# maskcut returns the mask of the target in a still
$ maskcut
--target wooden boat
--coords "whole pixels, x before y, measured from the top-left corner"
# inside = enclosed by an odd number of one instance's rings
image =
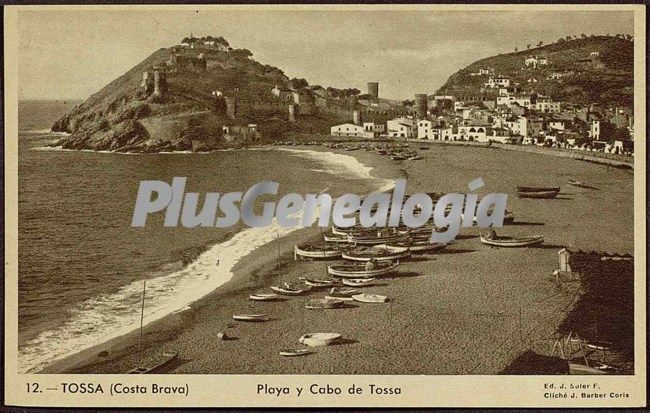
[[[269,319],[267,314],[237,314],[232,316],[232,317],[235,321],[254,322],[259,322],[268,321],[268,318]]]
[[[357,288],[360,287],[365,287],[373,285],[375,281],[375,278],[368,278],[364,279],[342,279],[341,283],[344,285]]]
[[[354,301],[366,303],[383,303],[389,301],[388,297],[382,295],[372,294],[360,293],[362,294],[358,294],[351,296]]]
[[[255,293],[250,295],[249,296],[250,299],[256,301],[276,301],[280,299],[281,298],[278,294],[272,293]]]
[[[356,289],[352,288],[341,288],[333,287],[330,291],[329,295],[340,297],[350,297],[358,292]]]
[[[336,235],[345,236],[349,234],[362,234],[373,233],[376,231],[367,228],[356,226],[344,228],[342,227],[332,226],[332,234]]]
[[[392,234],[388,236],[384,236],[380,237],[369,235],[362,235],[348,234],[348,242],[363,245],[383,244],[397,241],[402,240],[408,237],[408,234],[401,233],[397,232]]]
[[[401,248],[408,248],[411,253],[426,253],[424,252],[432,253],[444,249],[449,244],[445,243],[432,243],[429,241],[429,237],[421,239],[414,238],[408,241],[392,243],[390,245]]]
[[[483,236],[480,237],[481,242],[487,245],[502,247],[523,247],[543,243],[543,236],[536,235],[527,237],[517,238],[506,236],[500,236],[494,239],[489,239]]]
[[[271,286],[270,288],[274,291],[279,294],[285,295],[294,296],[300,295],[308,291],[308,289],[304,289],[298,288],[292,286],[287,283],[286,283],[282,286]]]
[[[325,287],[329,287],[335,284],[336,281],[329,279],[313,279],[305,277],[299,277],[299,280],[303,283],[311,287],[319,288]]]
[[[366,270],[365,265],[361,264],[356,265],[352,264],[336,265],[328,266],[328,274],[343,278],[370,278],[390,273],[400,264],[391,262],[379,262],[374,270]]]
[[[305,305],[305,308],[312,309],[332,309],[339,308],[345,305],[345,300],[333,297],[328,296],[324,298],[308,300]]]
[[[326,242],[343,243],[348,243],[349,241],[347,236],[332,234],[323,234],[323,238]]]
[[[560,187],[535,187],[517,186],[517,190],[519,198],[527,198],[548,199],[556,198],[560,191]]]
[[[320,259],[333,258],[340,257],[342,253],[342,249],[334,245],[314,245],[308,244],[306,245],[294,246],[294,258],[296,259],[299,257],[314,259]]]
[[[314,347],[327,346],[339,342],[342,338],[341,334],[333,333],[311,333],[303,335],[299,338],[299,342],[306,345],[310,347]]]
[[[398,252],[393,252],[386,249],[382,249],[374,247],[376,248],[361,250],[351,250],[342,254],[342,258],[354,261],[370,261],[372,258],[376,261],[391,261],[410,257],[411,253],[408,249]]]
[[[595,189],[594,187],[586,183],[585,181],[569,180],[568,183],[573,186],[578,187],[589,189]]]
[[[307,349],[283,349],[278,353],[282,356],[289,357],[302,356],[312,354],[314,353],[314,351]]]
[[[558,191],[559,193],[560,187],[535,187],[521,186],[517,186],[517,191],[520,192],[535,192],[554,191]]]
[[[409,251],[409,250],[408,246],[402,246],[398,245],[395,243],[392,243],[388,244],[378,244],[373,246],[373,250],[382,250],[390,252],[395,254],[404,252]]]
[[[178,351],[173,351],[171,352],[165,352],[161,355],[152,359],[149,363],[142,366],[135,367],[127,372],[127,374],[147,374],[154,373],[172,362],[177,359],[178,355]]]
[[[523,198],[546,199],[551,199],[556,198],[559,193],[559,189],[558,191],[550,191],[528,192],[518,192],[518,197]]]
[[[569,363],[569,370],[571,375],[604,375],[608,373],[600,369],[586,365],[582,364],[574,363]]]

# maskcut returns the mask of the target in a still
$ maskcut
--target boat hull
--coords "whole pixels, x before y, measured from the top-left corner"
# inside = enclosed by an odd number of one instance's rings
[[[522,238],[505,238],[489,239],[485,237],[481,236],[480,238],[481,242],[487,245],[501,247],[524,247],[539,244],[544,241],[542,236],[537,236]]]
[[[392,253],[388,255],[367,254],[351,252],[347,252],[342,254],[342,258],[349,260],[356,261],[366,262],[372,259],[379,261],[393,261],[410,257],[411,253],[410,251],[405,251],[400,253]]]
[[[344,278],[370,278],[382,275],[389,273],[395,269],[399,264],[392,264],[394,265],[387,266],[380,268],[372,270],[366,270],[361,267],[336,265],[332,266],[328,266],[328,274],[339,277]]]

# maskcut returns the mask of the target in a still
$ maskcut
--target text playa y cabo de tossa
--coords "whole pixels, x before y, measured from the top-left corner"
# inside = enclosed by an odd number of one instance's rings
[[[275,216],[278,225],[285,227],[310,227],[318,217],[319,227],[329,227],[331,222],[338,227],[352,227],[358,225],[366,228],[396,227],[403,225],[413,228],[423,227],[433,217],[434,227],[429,242],[447,243],[455,239],[461,227],[471,227],[476,217],[477,227],[502,227],[506,208],[507,195],[502,193],[490,193],[478,199],[478,194],[449,193],[443,196],[435,204],[430,196],[424,193],[416,193],[405,199],[406,179],[397,179],[392,193],[373,193],[363,199],[357,194],[344,194],[334,201],[329,194],[308,194],[304,196],[294,193],[286,194],[277,203],[264,201],[260,215],[254,213],[256,199],[263,195],[277,195],[279,186],[278,182],[266,181],[255,184],[246,192],[206,193],[202,209],[197,211],[200,193],[185,192],[186,177],[174,177],[171,185],[163,181],[141,181],[132,218],[132,227],[144,227],[149,214],[165,211],[164,227],[177,227],[179,220],[183,227],[229,227],[241,220],[250,227],[263,227],[272,225]],[[483,179],[477,178],[468,185],[470,193],[484,186]],[[223,215],[217,216],[219,209]]]

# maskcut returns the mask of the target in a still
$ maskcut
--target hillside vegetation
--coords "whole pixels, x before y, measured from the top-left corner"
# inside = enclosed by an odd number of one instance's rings
[[[52,130],[71,133],[54,144],[66,148],[143,152],[167,150],[209,150],[226,146],[240,145],[255,140],[272,140],[291,132],[326,132],[331,124],[341,120],[341,116],[327,114],[297,117],[296,122],[289,122],[288,108],[290,101],[273,96],[272,90],[276,85],[283,88],[292,88],[291,80],[278,68],[255,61],[250,51],[243,49],[220,50],[210,47],[186,47],[177,46],[158,50],[142,62],[104,87],[55,123]],[[148,72],[153,83],[153,67],[164,68],[165,85],[162,96],[152,97],[151,91],[145,92],[143,73]],[[239,136],[234,140],[223,139],[222,125],[246,125],[257,124],[258,132]],[[227,116],[224,100],[226,97],[237,102],[237,114],[235,118]]]
[[[479,60],[453,74],[436,94],[448,94],[458,96],[486,93],[491,94],[497,93],[483,87],[489,76],[503,76],[511,78],[511,84],[519,84],[520,90],[546,95],[556,100],[579,104],[597,103],[607,106],[632,106],[633,98],[633,42],[626,38],[607,36],[593,36],[562,41],[547,45],[495,56]],[[525,67],[524,60],[535,56],[538,58],[545,57],[549,64]],[[491,75],[470,75],[477,72],[481,69],[491,70]],[[594,51],[599,56],[591,56]]]

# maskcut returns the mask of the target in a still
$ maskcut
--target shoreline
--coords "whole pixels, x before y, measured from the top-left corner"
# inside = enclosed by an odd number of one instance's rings
[[[407,338],[390,337],[392,351],[413,352],[406,343],[414,339],[410,330],[414,324],[431,325],[431,329],[440,332],[459,320],[478,318],[480,326],[473,327],[469,337],[443,334],[444,340],[460,340],[461,347],[471,353],[466,344],[473,341],[496,340],[491,328],[496,328],[498,338],[504,339],[518,332],[520,338],[509,345],[501,345],[494,349],[494,360],[485,360],[486,354],[473,354],[479,363],[460,370],[458,361],[437,367],[422,362],[422,356],[415,356],[414,361],[402,366],[389,363],[383,370],[354,359],[349,367],[343,360],[335,362],[347,374],[354,372],[368,374],[404,374],[404,368],[411,374],[436,374],[495,374],[503,369],[527,344],[531,347],[534,334],[539,331],[552,332],[564,318],[558,311],[570,304],[568,297],[546,297],[542,309],[526,309],[525,321],[506,310],[518,300],[534,298],[547,293],[547,285],[540,283],[539,274],[549,275],[557,265],[556,253],[565,243],[553,247],[554,236],[549,240],[552,248],[513,251],[501,250],[489,253],[483,247],[476,248],[478,229],[474,227],[463,231],[450,251],[426,259],[405,263],[406,273],[419,275],[390,278],[379,288],[391,296],[391,304],[382,308],[375,307],[381,316],[391,316],[389,325],[368,307],[303,314],[298,298],[264,306],[278,315],[277,321],[260,325],[260,329],[269,330],[262,325],[269,324],[271,337],[290,346],[300,334],[292,334],[288,343],[283,333],[304,324],[322,325],[320,317],[344,330],[359,344],[366,340],[381,343],[386,340],[366,329],[379,325],[389,330],[397,327],[397,334],[405,334]],[[244,257],[234,269],[235,277],[191,305],[190,309],[170,315],[146,326],[144,352],[150,354],[182,347],[179,363],[169,367],[169,372],[178,373],[326,373],[336,373],[320,355],[314,357],[314,362],[297,363],[274,359],[267,365],[260,364],[265,356],[259,349],[269,338],[251,336],[256,326],[233,323],[229,317],[239,309],[260,309],[258,305],[247,300],[247,293],[268,285],[272,281],[295,281],[296,276],[314,267],[323,268],[328,262],[301,263],[291,260],[293,245],[319,236],[318,228],[304,228],[263,246]],[[135,365],[139,357],[137,331],[49,364],[41,373],[117,373]],[[386,177],[406,174],[418,178],[409,184],[411,190],[430,189],[417,171],[426,164],[383,162],[375,153],[333,151],[354,157],[367,166],[374,166],[373,175]],[[526,260],[533,254],[528,268],[539,276],[525,278],[535,286],[534,291],[522,293],[523,284],[514,270],[498,286],[490,285],[483,273],[503,267],[503,262],[514,256]],[[438,280],[421,274],[440,271],[439,264],[444,272],[444,281],[453,285],[455,281],[464,289],[458,297],[436,292],[437,298],[444,303],[425,306],[413,300],[432,288],[439,289]],[[208,356],[198,341],[215,349],[227,348],[230,360],[203,360]],[[347,326],[335,320],[345,312],[362,312],[368,317],[347,318]],[[483,303],[465,302],[467,291],[483,300],[499,297],[484,308]],[[220,342],[216,338],[217,331],[227,331],[231,336],[231,328],[238,340]],[[421,318],[432,312],[442,314],[443,321],[437,322]],[[361,350],[373,353],[382,347],[361,344]],[[347,354],[354,345],[337,348],[336,353]],[[441,357],[427,349],[427,358],[434,360]],[[102,351],[108,351],[108,356],[102,359],[97,356]],[[481,255],[468,261],[461,258],[477,254]],[[281,267],[267,269],[274,262]],[[466,279],[477,274],[479,279]],[[451,359],[464,356],[451,354]],[[330,151],[324,148],[315,148],[319,151]],[[366,328],[364,335],[357,331]],[[278,263],[278,250],[282,258]]]
[[[303,228],[290,228],[288,233],[264,244],[250,253],[241,257],[232,268],[233,275],[230,279],[191,303],[186,308],[177,310],[146,323],[142,331],[147,335],[151,330],[159,332],[164,336],[171,330],[188,322],[188,317],[183,315],[203,307],[205,301],[243,291],[252,291],[257,288],[268,287],[268,276],[264,276],[255,282],[245,280],[256,276],[265,265],[274,264],[285,266],[293,255],[293,244],[302,243],[305,239],[314,240],[320,237],[321,230],[314,226]],[[139,328],[135,328],[127,333],[119,335],[80,351],[55,360],[33,372],[38,373],[55,373],[97,363],[96,354],[108,351],[112,355],[111,360],[118,355],[126,355],[126,351],[138,345]],[[361,163],[353,166],[340,157],[334,157],[328,160],[332,168],[345,168],[351,173],[358,175],[358,179],[383,179],[370,173],[374,168]],[[283,150],[305,156],[317,157],[318,152],[312,148],[294,149],[285,149],[269,146],[248,148],[250,150]],[[238,224],[240,228],[213,245],[207,246],[199,256],[230,240],[250,228]],[[374,191],[367,185],[367,193],[386,190],[386,183]],[[197,261],[198,257],[185,266],[182,271]],[[286,240],[290,240],[291,248],[287,246]],[[339,152],[338,156],[351,156]],[[60,149],[64,151],[75,151],[73,150]]]

